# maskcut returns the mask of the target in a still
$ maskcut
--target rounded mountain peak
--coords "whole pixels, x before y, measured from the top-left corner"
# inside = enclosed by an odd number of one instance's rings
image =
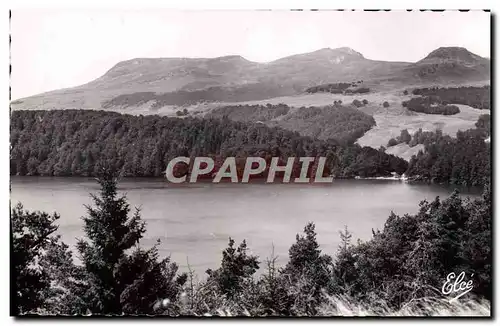
[[[480,60],[484,58],[472,53],[464,47],[441,47],[433,51],[421,61],[427,61],[435,59],[442,60],[451,60],[467,62],[474,62]]]
[[[330,55],[328,56],[345,55],[355,56],[358,57],[363,58],[363,55],[360,53],[351,48],[347,47],[342,47],[338,48],[333,48],[335,49],[329,48],[325,48],[318,50],[312,53]]]

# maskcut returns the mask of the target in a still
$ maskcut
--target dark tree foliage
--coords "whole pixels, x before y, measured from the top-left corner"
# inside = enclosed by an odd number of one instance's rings
[[[490,86],[484,86],[482,87],[460,87],[442,88],[438,87],[424,88],[416,88],[411,92],[415,95],[419,95],[423,97],[429,97],[438,98],[440,103],[445,104],[461,104],[468,105],[475,108],[489,110],[491,106],[490,99]]]
[[[360,153],[353,152],[350,148],[341,149],[335,158],[338,165],[334,165],[331,171],[332,171],[334,175],[346,178],[355,177],[353,176],[367,177],[375,175],[386,176],[391,176],[391,171],[400,174],[404,173],[406,167],[408,166],[406,161],[400,158],[396,158],[392,156],[388,156],[382,151],[369,147],[360,148]]]
[[[240,157],[272,155],[283,158],[306,156],[328,156],[327,167],[339,177],[368,176],[388,175],[392,172],[402,173],[406,168],[406,162],[400,158],[380,152],[374,149],[357,145],[341,146],[334,140],[323,141],[301,136],[296,132],[270,127],[260,124],[231,121],[226,118],[216,119],[200,119],[189,117],[181,119],[156,116],[135,116],[103,111],[83,110],[55,110],[51,111],[13,111],[11,117],[11,143],[10,174],[15,175],[71,176],[97,176],[101,166],[109,166],[124,176],[162,177],[169,161],[178,156],[216,156],[224,158],[230,156]]]
[[[344,94],[360,94],[369,93],[370,91],[370,89],[366,87],[361,87],[357,88],[349,89],[345,90]]]
[[[216,285],[220,292],[230,297],[233,297],[242,291],[244,281],[251,278],[259,268],[259,262],[257,256],[249,255],[247,253],[248,248],[245,240],[236,248],[234,246],[234,240],[229,237],[229,243],[227,248],[223,252],[223,256],[220,269],[215,270],[208,269],[206,272],[209,277],[207,282],[215,282]]]
[[[269,104],[263,105],[245,105],[225,106],[215,109],[208,113],[208,117],[215,117],[219,118],[226,117],[231,120],[238,121],[254,122],[259,121],[263,122],[268,121],[287,114],[290,110],[290,107],[288,105],[281,103],[275,105]]]
[[[402,131],[401,129],[401,133],[399,137],[400,141],[404,143],[409,143],[411,140],[411,136],[408,131],[407,129],[403,129]]]
[[[277,125],[282,128],[299,132],[301,135],[308,136],[315,138],[331,140],[342,146],[348,146],[353,144],[369,130],[377,124],[373,117],[361,111],[351,107],[339,106],[311,107],[302,107],[292,113],[285,116],[277,121]]]
[[[306,91],[308,93],[312,93],[325,92],[335,94],[359,94],[366,93],[370,92],[370,89],[366,87],[361,87],[357,86],[361,83],[344,83],[332,83],[319,85],[307,88]]]
[[[391,138],[388,142],[387,146],[389,147],[398,145],[401,142],[398,142],[398,140],[394,138]]]
[[[338,93],[342,93],[347,89],[353,85],[350,83],[344,83],[340,82],[342,83],[333,83],[320,85],[311,87],[305,90],[309,93],[323,92]]]
[[[431,96],[426,97],[419,97],[413,98],[408,101],[403,101],[402,105],[412,111],[421,113],[432,114],[449,115],[453,115],[459,113],[460,109],[455,105],[443,104],[437,97]]]
[[[125,197],[117,195],[117,188],[116,175],[111,169],[105,169],[98,179],[101,189],[100,196],[92,195],[95,207],[87,206],[88,216],[84,217],[84,231],[87,238],[78,240],[77,249],[84,267],[83,278],[84,283],[76,285],[71,289],[83,300],[84,306],[72,308],[81,313],[89,311],[95,314],[146,314],[154,312],[154,304],[164,298],[176,299],[178,289],[178,285],[175,280],[177,265],[166,258],[159,260],[157,245],[148,250],[137,247],[145,231],[145,223],[141,220],[138,209],[132,217],[128,216],[130,209]]]
[[[485,132],[487,136],[489,136],[491,132],[491,119],[489,114],[484,114],[479,116],[478,120],[475,124],[476,128]]]
[[[357,277],[356,264],[355,266],[356,258],[353,252],[352,235],[349,231],[347,226],[345,226],[344,230],[339,232],[341,240],[335,260],[333,271],[333,275],[332,282],[335,286],[334,293],[339,294],[345,294],[352,297],[356,296],[356,292],[360,292],[360,288],[355,287],[357,286],[355,278]]]
[[[364,106],[365,104],[359,100],[358,99],[354,99],[356,100],[353,100],[352,104],[358,108]]]
[[[401,132],[400,136],[399,136],[395,139],[396,138],[391,138],[388,143],[388,147],[393,146],[403,143],[409,144],[412,139],[412,137],[409,133],[407,129],[402,129]]]
[[[281,85],[266,83],[254,83],[245,85],[232,87],[214,86],[199,90],[180,90],[166,93],[144,92],[136,92],[128,94],[122,94],[102,103],[102,108],[120,107],[124,109],[129,107],[140,106],[149,103],[152,109],[158,109],[165,106],[178,106],[209,102],[239,102],[257,100],[261,100],[295,94],[297,91],[289,87],[281,87]]]
[[[277,257],[273,256],[267,259],[267,271],[258,281],[259,289],[257,299],[262,306],[262,313],[266,316],[290,316],[295,314],[295,298],[290,289],[290,278],[283,274],[281,268],[276,267]]]
[[[489,187],[486,185],[482,198],[471,201],[461,198],[456,190],[448,199],[441,201],[438,196],[433,202],[422,201],[418,214],[401,216],[391,214],[382,231],[374,232],[373,239],[353,246],[348,244],[340,248],[335,264],[337,279],[340,283],[342,291],[373,305],[373,298],[379,298],[397,308],[415,298],[441,295],[439,290],[450,271],[465,271],[468,279],[473,273],[474,286],[472,291],[481,297],[491,298],[491,265],[492,261],[491,248],[491,198]]]
[[[140,225],[137,219],[129,219],[127,224],[115,224],[117,220],[126,221],[126,204],[114,195],[112,178],[101,180],[103,189],[101,199],[108,198],[92,210],[101,218],[85,228],[94,230],[92,238],[109,238],[100,247],[93,247],[94,259],[85,261],[78,274],[66,263],[70,255],[65,246],[57,246],[59,255],[49,254],[40,266],[45,275],[54,273],[54,279],[63,281],[58,284],[74,284],[65,288],[57,304],[45,304],[46,312],[77,314],[84,312],[99,313],[105,310],[92,308],[119,306],[119,310],[105,309],[107,313],[145,314],[162,313],[173,315],[211,314],[228,309],[233,314],[249,314],[253,316],[316,316],[330,296],[347,295],[350,299],[369,305],[375,312],[379,304],[382,314],[387,307],[397,309],[423,298],[444,296],[439,289],[450,272],[464,271],[473,281],[472,294],[491,300],[492,296],[491,272],[492,268],[492,201],[489,179],[485,180],[483,196],[473,200],[462,198],[456,191],[446,200],[421,201],[418,213],[401,216],[391,213],[382,230],[373,231],[372,239],[352,244],[352,236],[346,227],[340,234],[341,241],[335,259],[321,252],[313,223],[308,223],[289,250],[289,259],[284,268],[276,268],[276,258],[268,259],[268,272],[254,280],[255,271],[259,268],[258,258],[248,254],[245,240],[236,249],[232,238],[224,251],[220,269],[208,271],[209,279],[201,282],[195,291],[193,285],[187,286],[185,276],[174,279],[176,268],[164,269],[154,248],[148,251],[138,249],[125,253],[117,247],[125,248],[126,239],[133,241],[141,232],[131,225]],[[43,223],[32,225],[36,235],[43,229],[51,233],[53,218],[41,212],[35,216],[44,216]],[[42,303],[34,296],[27,296],[29,310],[39,309]],[[159,308],[158,299],[170,298],[168,307]],[[109,274],[110,261],[115,261],[112,279]],[[115,231],[109,229],[108,224],[122,225]],[[21,207],[15,209],[26,217],[35,215],[23,212]],[[29,224],[28,219],[21,218],[23,224]],[[33,283],[20,283],[23,288]],[[75,278],[81,280],[76,287]],[[19,227],[12,228],[20,233]]]
[[[387,108],[391,105],[386,101],[383,102],[383,107],[386,108]]]
[[[87,305],[86,299],[83,294],[87,284],[85,267],[74,264],[73,254],[68,245],[62,242],[53,242],[47,249],[45,255],[45,259],[41,261],[41,266],[52,278],[50,290],[43,311],[45,313],[70,315],[74,314],[91,313],[91,311]]]
[[[443,183],[447,183],[470,186],[478,186],[483,185],[485,177],[489,177],[491,172],[490,160],[491,154],[490,143],[484,141],[486,137],[484,130],[476,129],[472,129],[465,131],[458,131],[456,138],[448,136],[443,136],[441,132],[431,133],[422,133],[414,135],[415,143],[425,143],[425,151],[421,151],[415,156],[411,158],[406,174],[412,179]]]
[[[480,295],[484,295],[487,298],[492,298],[492,285],[491,281],[493,237],[492,230],[492,221],[493,213],[490,181],[488,179],[485,183],[482,197],[467,204],[466,210],[469,214],[468,218],[464,223],[464,232],[460,234],[460,240],[463,241],[459,255],[460,259],[464,262],[465,273],[472,274],[476,275],[474,287],[474,291]]]
[[[438,129],[435,131],[424,131],[420,127],[413,135],[411,141],[410,141],[408,146],[413,147],[419,144],[422,144],[426,146],[436,142],[443,137],[443,133],[442,130]]]
[[[59,218],[59,214],[50,215],[44,212],[31,212],[24,210],[22,204],[18,203],[11,211],[10,219],[11,221],[11,239],[12,243],[11,258],[13,277],[13,286],[15,290],[15,295],[13,305],[15,315],[40,312],[37,310],[45,305],[49,295],[53,275],[43,268],[43,262],[46,258],[45,252],[53,245],[59,243],[59,237],[54,234],[58,227],[54,224]]]
[[[222,118],[226,117],[234,121],[263,123],[271,127],[279,127],[289,130],[298,132],[302,135],[322,139],[331,139],[342,145],[349,145],[353,143],[376,124],[373,117],[351,107],[341,106],[341,101],[335,101],[333,107],[332,105],[321,107],[301,107],[295,110],[291,110],[286,104],[268,105],[247,105],[227,106],[214,109],[206,115],[209,117]]]

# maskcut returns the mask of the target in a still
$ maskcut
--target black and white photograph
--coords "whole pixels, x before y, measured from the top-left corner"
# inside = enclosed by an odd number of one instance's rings
[[[271,10],[77,9],[73,8],[14,9],[9,12],[10,82],[9,114],[10,222],[10,315],[16,317],[114,317],[141,316],[208,319],[219,317],[255,318],[342,317],[460,317],[491,318],[493,305],[492,92],[493,12],[486,10]]]

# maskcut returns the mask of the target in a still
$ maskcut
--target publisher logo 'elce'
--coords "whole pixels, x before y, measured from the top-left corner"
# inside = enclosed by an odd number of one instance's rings
[[[462,271],[457,277],[453,271],[447,275],[446,281],[443,285],[442,289],[442,293],[446,295],[456,295],[448,301],[451,303],[469,292],[473,289],[473,279],[465,280],[465,272]],[[471,278],[472,278],[474,274],[471,274]]]

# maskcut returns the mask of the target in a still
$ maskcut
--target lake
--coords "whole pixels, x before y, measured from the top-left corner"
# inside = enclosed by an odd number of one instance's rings
[[[339,232],[346,224],[355,239],[369,240],[373,229],[381,229],[392,210],[399,215],[418,212],[419,202],[424,199],[433,200],[437,195],[445,199],[454,189],[438,185],[412,184],[390,180],[335,180],[330,184],[267,184],[260,182],[241,184],[203,182],[194,184],[167,184],[164,179],[151,179],[132,178],[120,180],[119,192],[126,195],[131,206],[141,207],[142,218],[146,221],[147,232],[140,245],[150,247],[160,238],[160,255],[165,256],[171,255],[173,261],[177,262],[185,272],[188,264],[200,277],[207,268],[217,268],[220,264],[222,250],[227,246],[229,236],[239,243],[245,238],[251,251],[259,256],[262,262],[274,252],[280,264],[286,263],[290,245],[295,242],[295,235],[302,231],[308,221],[315,222],[321,248],[325,253],[334,254],[340,241]],[[86,214],[85,204],[91,204],[89,193],[96,193],[100,190],[93,178],[33,177],[11,177],[11,204],[21,201],[26,209],[60,213],[59,231],[63,240],[71,246],[75,245],[77,237],[81,237],[83,223],[80,217]],[[461,189],[463,195],[474,197],[478,195],[477,189]]]

